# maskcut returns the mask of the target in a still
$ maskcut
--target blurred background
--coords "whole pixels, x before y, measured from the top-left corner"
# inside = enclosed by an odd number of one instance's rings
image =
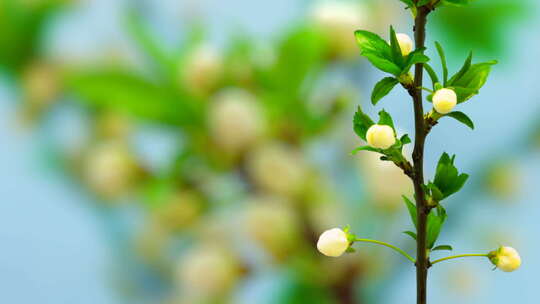
[[[400,232],[411,229],[400,195],[412,193],[412,186],[399,170],[368,153],[350,154],[361,142],[352,132],[352,115],[357,104],[373,115],[383,108],[392,113],[398,129],[413,135],[412,109],[408,95],[397,89],[375,107],[368,102],[372,87],[383,76],[360,57],[352,31],[366,28],[386,38],[389,24],[412,36],[411,15],[398,0],[281,0],[267,1],[227,0],[0,0],[0,303],[91,303],[96,304],[139,303],[175,304],[314,303],[413,303],[415,298],[414,268],[405,259],[386,249],[357,244],[357,252],[335,260],[321,256],[314,247],[320,231],[348,224],[359,237],[381,239],[414,251],[414,241]],[[427,143],[426,178],[432,177],[438,156],[444,151],[457,154],[457,168],[472,175],[462,192],[445,202],[450,219],[439,241],[453,245],[455,253],[485,253],[503,244],[518,248],[524,261],[521,270],[510,274],[494,271],[486,260],[469,259],[439,264],[430,271],[429,296],[431,303],[537,303],[538,239],[540,207],[535,189],[540,181],[540,100],[537,93],[540,16],[538,0],[476,0],[467,9],[443,8],[432,15],[428,28],[428,55],[434,55],[432,44],[437,40],[445,46],[452,71],[458,70],[470,49],[478,60],[500,60],[480,95],[459,107],[475,121],[475,131],[445,119],[433,131]],[[435,55],[432,66],[440,67]]]

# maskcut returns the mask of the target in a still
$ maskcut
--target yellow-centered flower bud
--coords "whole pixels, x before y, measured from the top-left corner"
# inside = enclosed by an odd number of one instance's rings
[[[317,247],[320,252],[325,255],[331,257],[338,257],[342,255],[348,248],[350,244],[346,233],[342,230],[338,228],[333,228],[322,233],[317,243]]]
[[[452,111],[455,106],[456,106],[457,102],[457,95],[452,89],[444,88],[435,92],[432,101],[433,101],[433,105],[436,111],[441,114],[446,114]]]
[[[521,259],[518,252],[514,248],[501,246],[500,248],[490,253],[489,256],[492,263],[498,268],[505,272],[511,272],[516,270],[520,267],[521,263]]]
[[[395,35],[397,39],[403,56],[407,56],[408,55],[412,52],[413,48],[413,42],[411,38],[406,34],[402,33],[399,33]]]
[[[368,130],[366,134],[366,139],[369,145],[375,148],[386,149],[390,147],[395,144],[396,140],[395,138],[395,134],[393,130],[390,126],[386,125],[378,125],[376,124],[371,126]]]

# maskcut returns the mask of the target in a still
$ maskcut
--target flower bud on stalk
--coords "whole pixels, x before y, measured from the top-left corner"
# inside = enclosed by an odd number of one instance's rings
[[[366,139],[369,145],[375,148],[386,149],[390,147],[395,144],[396,140],[395,138],[395,134],[393,130],[390,126],[386,125],[380,125],[376,124],[371,126],[368,130],[366,134]]]
[[[407,56],[412,52],[413,48],[413,41],[407,34],[399,33],[395,35],[397,39],[403,56]]]
[[[501,246],[500,248],[494,251],[490,252],[488,256],[493,264],[498,268],[505,272],[511,272],[516,270],[520,267],[521,263],[521,259],[518,252],[514,248]]]
[[[451,112],[457,103],[457,95],[452,89],[444,88],[435,92],[432,101],[433,101],[433,105],[436,111],[441,114],[446,114]]]
[[[350,244],[347,233],[342,230],[338,228],[333,228],[322,233],[317,243],[317,247],[320,252],[325,255],[331,257],[339,257],[349,248]]]

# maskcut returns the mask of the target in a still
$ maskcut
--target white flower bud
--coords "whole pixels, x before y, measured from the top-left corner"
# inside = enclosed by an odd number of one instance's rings
[[[316,4],[311,13],[311,18],[316,28],[320,29],[327,39],[335,54],[341,57],[349,58],[357,54],[358,48],[353,34],[355,30],[366,27],[366,16],[365,9],[360,4],[347,1],[333,1],[321,1]]]
[[[258,186],[268,193],[289,197],[293,196],[301,190],[304,184],[308,170],[307,166],[300,152],[288,146],[278,143],[270,143],[259,147],[251,152],[248,158],[248,172]]]
[[[407,56],[408,55],[412,52],[413,48],[413,42],[411,38],[406,34],[402,33],[399,33],[395,35],[397,39],[403,56]]]
[[[436,111],[441,114],[446,114],[452,111],[455,106],[456,106],[457,102],[457,95],[452,89],[444,88],[435,92],[432,101],[433,101],[433,105]]]
[[[224,149],[232,152],[240,150],[252,144],[255,140],[259,138],[263,130],[263,124],[264,118],[257,99],[247,91],[238,89],[228,89],[217,96],[210,110],[209,117],[210,131],[215,142]]]
[[[212,296],[219,295],[233,287],[239,278],[240,272],[240,266],[236,257],[228,250],[216,245],[203,245],[193,249],[179,262],[177,270],[177,279],[186,292],[193,294],[191,295]]]
[[[331,257],[338,257],[342,255],[348,248],[350,244],[346,233],[342,230],[338,228],[333,228],[322,233],[317,243],[317,247],[320,252],[325,255]]]
[[[106,142],[93,147],[88,153],[88,157],[84,165],[83,171],[84,177],[90,188],[98,194],[108,198],[113,198],[123,194],[129,189],[134,179],[137,168],[135,163],[126,147],[121,144],[114,142]]]
[[[396,140],[395,138],[395,134],[393,130],[390,126],[386,125],[378,125],[376,124],[371,126],[368,130],[366,134],[366,139],[369,145],[375,148],[386,149],[390,147],[395,144]]]
[[[181,66],[181,74],[183,83],[190,92],[200,95],[205,94],[214,89],[223,74],[223,59],[217,50],[208,46],[202,46],[197,48],[189,55],[185,64]]]
[[[491,262],[498,268],[505,272],[511,272],[516,270],[520,267],[521,263],[521,259],[518,252],[514,248],[501,246],[498,250],[491,252],[489,255]]]

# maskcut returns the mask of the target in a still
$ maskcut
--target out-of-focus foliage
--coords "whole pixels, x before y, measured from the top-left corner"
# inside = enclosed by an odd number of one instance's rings
[[[453,55],[459,54],[463,50],[472,50],[483,55],[495,56],[498,57],[509,50],[509,39],[515,26],[525,21],[527,16],[531,13],[528,12],[532,5],[528,0],[475,0],[470,3],[466,9],[450,6],[435,12],[432,17],[432,22],[437,26],[433,36],[440,37],[448,45],[450,53]]]

